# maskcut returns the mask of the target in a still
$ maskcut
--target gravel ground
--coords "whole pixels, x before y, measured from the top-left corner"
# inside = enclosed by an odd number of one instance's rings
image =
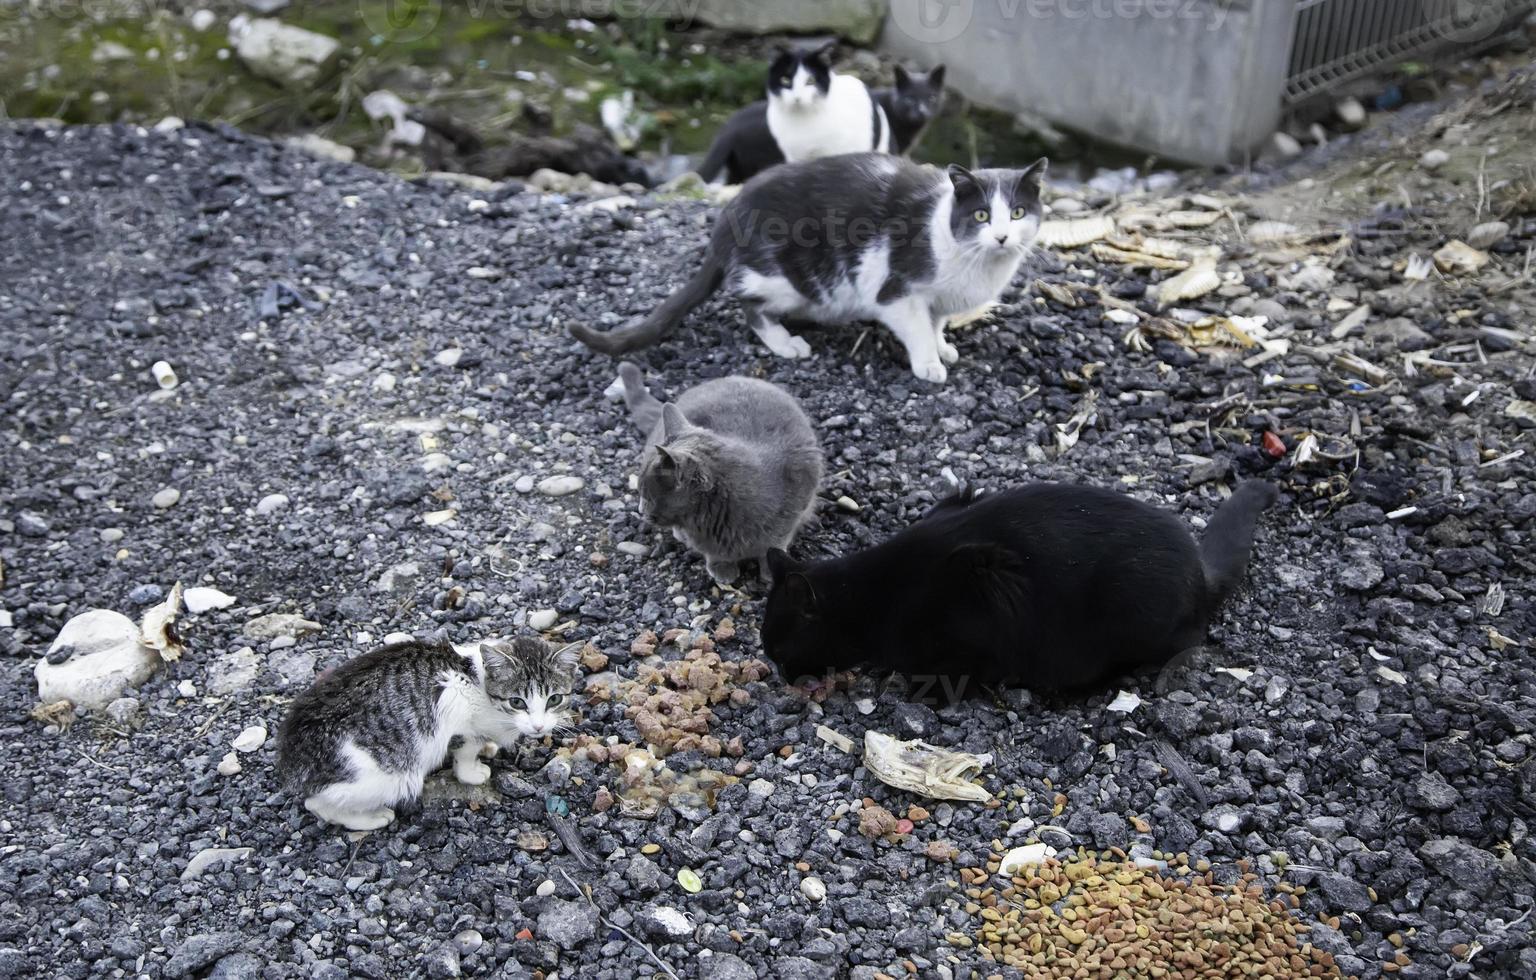
[[[275,787],[270,740],[227,776],[216,768],[247,726],[275,729],[290,698],[317,672],[398,631],[463,639],[553,623],[602,651],[589,665],[617,684],[647,676],[646,631],[685,630],[660,656],[712,646],[731,664],[756,657],[761,594],[720,595],[695,559],[654,549],[627,483],[641,438],[602,392],[613,369],[564,337],[567,318],[613,322],[656,303],[703,241],[712,206],[697,200],[608,205],[508,188],[481,194],[314,160],[226,129],[1,129],[0,387],[5,394],[0,542],[3,663],[0,976],[464,976],[626,978],[664,973],[717,978],[1026,975],[979,954],[973,873],[1003,849],[1035,841],[1208,867],[1216,885],[1244,880],[1290,905],[1336,976],[1536,976],[1530,800],[1536,782],[1531,527],[1536,501],[1528,459],[1532,420],[1506,408],[1532,399],[1529,286],[1494,289],[1536,239],[1517,217],[1481,284],[1467,278],[1404,286],[1400,260],[1451,237],[1432,217],[1375,215],[1318,272],[1245,253],[1246,276],[1193,304],[1213,312],[1264,313],[1292,350],[1249,368],[1245,351],[1189,348],[1156,336],[1132,350],[1095,302],[1072,309],[1030,283],[1090,283],[1153,312],[1146,284],[1162,276],[1078,253],[1043,253],[995,319],[960,334],[961,361],[942,390],[913,381],[889,338],[851,328],[810,332],[814,361],[781,363],[747,339],[735,309],[715,301],[643,361],[667,390],[735,371],[774,379],[802,398],[830,454],[821,518],[796,547],[806,556],[863,546],[907,523],[943,491],[943,469],[987,487],[1054,478],[1121,487],[1201,522],[1236,478],[1266,474],[1286,490],[1260,534],[1249,586],[1229,603],[1204,654],[1157,677],[1124,680],[1140,706],[1108,711],[1115,690],[1071,700],[1014,692],[931,708],[863,679],[816,703],[746,669],[712,711],[713,746],[670,755],[681,786],[739,775],[709,801],[680,792],[650,820],[602,807],[625,789],[616,766],[545,744],[496,762],[495,792],[442,792],[390,830],[356,839],[320,825]],[[32,719],[34,663],[69,616],[99,605],[137,615],[176,581],[222,588],[237,604],[181,620],[189,652],[114,709],[61,728]],[[859,740],[867,728],[994,756],[982,778],[1001,802],[940,804],[888,788],[815,733],[820,724]],[[593,700],[582,735],[639,741],[621,703]],[[320,625],[304,636],[259,639],[253,618],[295,612]],[[562,804],[593,863],[586,867],[545,818]],[[1367,384],[1335,364],[1340,351],[1383,367],[1391,377]],[[1412,185],[1421,209],[1468,194],[1466,186]],[[1339,341],[1329,333],[1355,301],[1377,312]],[[261,309],[275,282],[293,285],[312,303]],[[879,806],[914,822],[867,839]],[[1057,430],[1088,404],[1094,410],[1069,449]],[[182,382],[162,393],[148,370],[163,357]],[[1403,363],[1416,348],[1451,366]]]

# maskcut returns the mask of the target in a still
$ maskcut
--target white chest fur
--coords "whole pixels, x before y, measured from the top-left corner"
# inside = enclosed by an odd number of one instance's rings
[[[789,163],[847,153],[889,150],[888,125],[881,124],[881,137],[877,146],[874,130],[875,108],[871,94],[863,82],[854,77],[833,73],[826,96],[801,105],[792,105],[780,97],[770,97],[767,112],[767,123],[771,134]]]

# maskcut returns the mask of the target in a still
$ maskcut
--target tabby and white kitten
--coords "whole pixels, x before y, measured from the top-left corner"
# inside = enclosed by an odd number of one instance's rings
[[[461,648],[445,643],[405,642],[373,650],[325,674],[293,703],[279,733],[277,772],[285,788],[305,798],[305,807],[326,822],[354,830],[376,830],[394,821],[394,807],[418,797],[426,776],[442,765],[452,746],[453,770],[460,782],[476,786],[487,781],[492,771],[478,756],[510,745],[521,737],[537,737],[555,731],[571,719],[565,706],[573,686],[579,643],[555,650],[538,638],[518,638],[513,641],[486,641]]]
[[[786,547],[810,515],[823,472],[823,454],[810,422],[794,398],[777,386],[761,380],[734,376],[707,381],[682,393],[673,403],[661,403],[646,390],[639,367],[626,361],[620,365],[619,385],[636,424],[647,434],[638,486],[645,516],[705,558],[707,571],[721,585],[735,581],[740,560],[755,559],[765,581],[769,574],[765,558],[769,549]]]
[[[744,304],[749,326],[775,354],[792,359],[811,355],[808,343],[784,329],[782,318],[799,317],[825,323],[877,320],[905,346],[915,376],[940,384],[960,355],[942,336],[948,319],[994,302],[1013,277],[1038,232],[1041,214],[1040,186],[1048,165],[1044,158],[1024,169],[969,170],[952,164],[947,173],[881,153],[843,155],[773,168],[750,181],[718,217],[702,268],[645,319],[606,333],[572,322],[571,334],[596,351],[615,354],[653,344],[722,286]]]

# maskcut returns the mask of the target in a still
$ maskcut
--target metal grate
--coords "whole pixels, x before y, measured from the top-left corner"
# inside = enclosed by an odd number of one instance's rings
[[[1297,0],[1294,30],[1284,95],[1286,102],[1294,102],[1366,74],[1384,64],[1414,56],[1474,49],[1498,39],[1536,9],[1536,0]]]

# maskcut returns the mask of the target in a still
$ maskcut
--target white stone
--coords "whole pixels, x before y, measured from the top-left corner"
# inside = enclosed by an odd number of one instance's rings
[[[198,690],[194,682],[189,679],[184,679],[177,684],[177,691],[179,696],[189,698],[197,696]]]
[[[517,478],[514,483],[514,487],[515,491],[521,494],[527,494],[533,492],[536,487],[536,482],[534,477],[530,475],[522,475]]]
[[[457,511],[451,508],[430,512],[424,515],[423,520],[427,526],[437,526],[450,522],[456,517]]]
[[[638,542],[628,541],[622,541],[617,544],[617,550],[627,555],[634,557],[642,557],[646,555],[649,549],[645,545]]]
[[[775,787],[774,783],[766,779],[757,778],[750,783],[748,788],[749,794],[754,797],[765,799],[773,794]]]
[[[236,752],[249,753],[257,751],[265,744],[267,737],[267,730],[262,725],[254,725],[245,728],[232,742],[231,746]]]
[[[557,475],[546,478],[538,483],[537,487],[540,493],[547,496],[556,497],[563,496],[575,493],[584,488],[585,482],[582,477],[571,475]]]
[[[375,591],[394,593],[406,591],[422,576],[419,564],[415,562],[403,562],[389,568],[380,576],[375,585]]]
[[[859,504],[851,498],[845,495],[837,497],[836,504],[841,510],[850,513],[859,513],[861,508]]]
[[[317,82],[338,52],[339,44],[335,39],[273,19],[257,18],[242,25],[237,37],[231,38],[239,57],[252,72],[282,85],[297,87],[309,86]]]
[[[373,388],[382,392],[391,392],[395,389],[397,382],[396,376],[388,372],[383,372],[376,376],[372,383]]]
[[[1357,98],[1349,97],[1339,102],[1335,108],[1335,112],[1342,123],[1351,128],[1358,128],[1364,125],[1368,116],[1364,106]]]
[[[13,620],[12,613],[8,610],[0,609],[0,628],[12,628],[13,624]]]
[[[243,635],[256,640],[272,639],[281,636],[296,636],[319,630],[321,624],[305,619],[297,614],[272,613],[248,621],[242,629]]]
[[[546,630],[555,625],[559,614],[553,609],[532,610],[528,615],[528,626],[532,629],[541,631]]]
[[[556,889],[556,885],[554,881],[547,879],[540,883],[536,890],[536,894],[540,897],[548,897],[554,894]]]
[[[463,356],[463,349],[455,347],[444,349],[434,356],[434,360],[438,365],[446,367],[453,367],[457,365]]]
[[[320,159],[344,163],[353,163],[356,154],[352,148],[312,133],[306,133],[300,136],[289,137],[284,141],[285,145]]]
[[[261,661],[253,649],[247,646],[221,656],[210,665],[207,687],[210,692],[217,695],[226,695],[247,689],[255,680],[261,669]]]
[[[403,632],[391,632],[384,637],[383,641],[384,645],[395,645],[395,644],[412,642],[414,638],[412,634]]]
[[[111,610],[95,609],[70,618],[48,649],[50,655],[65,648],[71,648],[73,654],[62,663],[54,664],[45,659],[39,661],[34,670],[40,701],[46,704],[66,699],[78,708],[90,710],[103,708],[130,690],[143,684],[163,662],[157,651],[141,643],[141,628],[126,616]]]
[[[817,877],[806,877],[800,881],[800,890],[803,896],[813,902],[819,903],[825,900],[827,892],[825,883]]]
[[[242,766],[235,752],[230,752],[223,756],[217,767],[217,771],[220,775],[229,776],[235,775],[242,771]]]
[[[641,912],[649,924],[665,935],[675,940],[692,935],[694,927],[685,914],[676,908],[668,906],[656,906]]]
[[[187,867],[180,873],[179,880],[184,881],[197,879],[211,866],[218,863],[242,861],[248,858],[253,852],[251,847],[229,848],[210,848],[203,848],[189,861]]]
[[[1450,159],[1449,155],[1445,150],[1438,148],[1432,148],[1421,155],[1419,162],[1422,168],[1431,171],[1437,170],[1445,165]]]
[[[256,512],[265,517],[289,506],[290,500],[285,494],[273,493],[262,497],[256,505]]]
[[[183,600],[189,612],[197,614],[213,610],[228,608],[236,602],[235,597],[229,595],[216,588],[210,587],[192,587],[184,591]]]
[[[173,488],[164,488],[154,494],[151,499],[153,506],[160,509],[167,509],[177,504],[181,497],[180,490]]]
[[[103,543],[112,544],[122,540],[124,536],[124,531],[119,528],[108,528],[100,531],[100,538]]]

